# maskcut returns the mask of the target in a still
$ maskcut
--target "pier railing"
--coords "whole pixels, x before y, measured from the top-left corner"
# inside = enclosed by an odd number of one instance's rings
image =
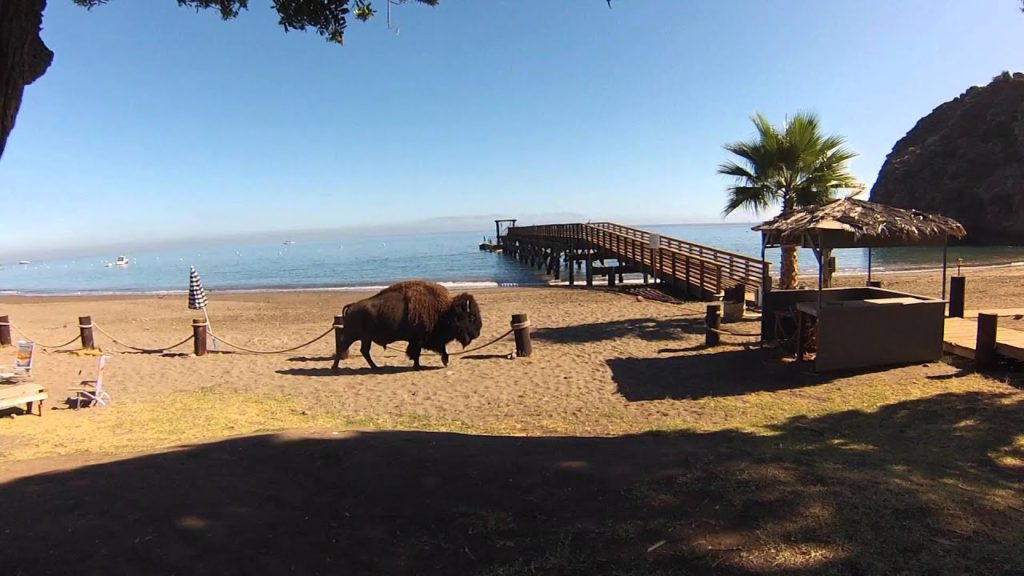
[[[759,259],[659,234],[658,249],[651,248],[651,232],[612,223],[603,222],[588,224],[558,224],[508,228],[506,238],[511,241],[534,242],[566,249],[596,251],[600,257],[612,258],[635,269],[649,273],[672,284],[696,288],[707,294],[720,295],[725,289],[742,285],[759,292],[766,276],[766,266]]]
[[[766,270],[765,263],[760,259],[712,247],[659,234],[660,238],[659,245],[663,247],[718,263],[723,267],[723,275],[737,284],[760,288],[764,280]],[[590,224],[590,226],[611,230],[646,242],[650,241],[651,233],[644,230],[607,222]]]

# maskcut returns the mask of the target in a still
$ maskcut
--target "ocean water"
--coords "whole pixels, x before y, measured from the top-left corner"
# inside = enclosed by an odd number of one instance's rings
[[[297,241],[289,246],[280,241],[240,242],[202,242],[162,249],[124,250],[131,263],[126,267],[107,266],[121,254],[106,253],[67,258],[34,261],[27,265],[5,262],[0,270],[0,294],[36,294],[40,295],[183,292],[187,290],[189,265],[197,267],[207,291],[318,289],[353,290],[375,289],[403,279],[419,278],[445,283],[454,289],[505,286],[543,285],[548,279],[531,269],[501,255],[478,251],[478,243],[494,234],[485,232],[353,237],[346,235]],[[760,258],[759,235],[746,224],[713,224],[705,225],[647,226],[648,230]],[[872,269],[880,271],[941,267],[942,250],[933,248],[875,249]],[[1024,247],[955,247],[948,249],[951,265],[961,256],[965,266],[1024,263]],[[839,273],[861,272],[866,269],[866,250],[836,250]],[[801,268],[805,273],[814,274],[817,267],[811,251],[801,251]],[[769,250],[767,257],[777,271],[778,250]]]

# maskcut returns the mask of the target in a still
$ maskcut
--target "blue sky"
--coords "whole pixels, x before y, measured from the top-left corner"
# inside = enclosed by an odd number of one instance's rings
[[[749,1],[617,0],[609,10],[603,0],[445,0],[436,8],[405,4],[393,14],[400,34],[387,30],[383,17],[350,25],[345,47],[329,44],[313,33],[283,32],[267,1],[258,0],[238,19],[223,23],[215,13],[178,8],[173,0],[115,1],[89,12],[65,0],[49,0],[42,36],[57,55],[48,73],[27,89],[21,113],[0,165],[0,188],[6,201],[3,252],[12,253],[90,243],[154,241],[177,237],[366,225],[448,216],[572,212],[589,218],[638,222],[718,221],[727,181],[714,171],[726,157],[721,144],[751,136],[750,114],[759,110],[778,123],[797,110],[816,110],[828,131],[842,133],[861,156],[851,164],[856,175],[870,186],[891,146],[931,109],[1005,70],[1024,70],[1024,19],[1015,0],[805,0]]]

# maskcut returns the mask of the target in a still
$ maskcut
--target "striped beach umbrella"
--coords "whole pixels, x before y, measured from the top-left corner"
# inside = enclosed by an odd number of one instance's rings
[[[190,266],[188,308],[194,310],[205,310],[207,303],[206,294],[197,271],[194,266]]]

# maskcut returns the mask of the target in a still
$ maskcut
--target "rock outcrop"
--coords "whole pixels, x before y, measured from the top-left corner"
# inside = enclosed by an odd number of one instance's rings
[[[1009,244],[1024,245],[1024,73],[1003,73],[985,87],[973,87],[957,98],[941,105],[921,120],[896,144],[883,165],[871,193],[871,200],[904,208],[914,208],[951,217],[963,224],[968,233],[965,244]]]

